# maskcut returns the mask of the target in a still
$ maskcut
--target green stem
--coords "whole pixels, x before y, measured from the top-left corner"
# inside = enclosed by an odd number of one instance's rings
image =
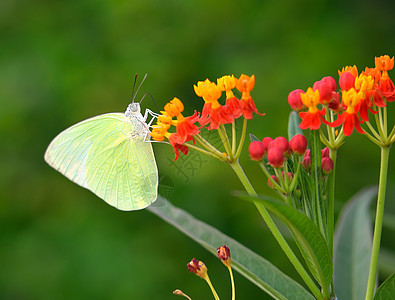
[[[243,125],[241,138],[240,139],[238,148],[235,155],[234,156],[235,159],[237,160],[241,153],[243,147],[244,141],[246,135],[247,123],[247,119],[244,118],[243,121]]]
[[[389,157],[390,147],[381,147],[381,157],[380,172],[378,194],[375,222],[374,232],[373,239],[373,243],[370,266],[368,282],[366,295],[365,300],[369,300],[373,299],[373,297],[376,279],[377,267],[381,238],[383,219],[385,199],[387,178]]]
[[[367,122],[364,124],[366,124],[371,132],[375,137],[375,138],[379,140],[380,138],[380,136],[374,128],[370,123],[371,122]]]
[[[205,139],[199,134],[195,136],[196,141],[203,147],[210,152],[212,152],[218,155],[218,156],[222,156],[222,153],[212,145]]]
[[[265,166],[263,162],[260,162],[259,164],[262,170],[268,179],[272,184],[274,189],[278,190],[282,194],[286,192],[282,189],[282,188],[271,176]]]
[[[228,161],[227,156],[219,155],[205,150],[193,145],[188,143],[184,143],[183,145],[187,146],[187,147],[195,150],[200,152],[204,154],[227,162]]]
[[[236,149],[236,129],[235,122],[233,122],[232,125],[232,153],[234,156]]]
[[[217,131],[220,137],[227,155],[228,156],[233,160],[233,155],[230,146],[228,138],[224,129],[224,125],[222,124],[221,123],[221,127],[218,128]]]
[[[311,164],[311,175],[312,181],[311,179],[312,193],[312,200],[314,203],[315,210],[314,212],[316,216],[315,220],[317,221],[317,226],[319,226],[320,230],[325,237],[326,235],[326,231],[324,227],[323,219],[322,214],[323,209],[322,208],[320,188],[321,174],[321,154],[320,139],[320,135],[318,130],[311,130],[312,135]]]
[[[331,255],[333,256],[333,246],[334,224],[334,206],[335,182],[335,173],[336,167],[337,151],[331,149],[330,152],[330,158],[332,159],[333,163],[333,169],[330,175],[329,174],[328,199],[328,215],[327,219],[328,227],[328,243]]]
[[[254,203],[259,212],[274,236],[282,249],[301,277],[317,299],[324,299],[320,291],[314,282],[304,268],[284,238],[272,219],[270,215],[262,203],[258,201],[254,201]],[[237,159],[236,161],[230,164],[230,165],[236,174],[243,185],[247,192],[251,196],[257,196],[256,192],[245,174]]]

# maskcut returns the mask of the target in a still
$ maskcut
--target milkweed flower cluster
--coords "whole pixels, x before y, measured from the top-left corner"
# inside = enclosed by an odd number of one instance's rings
[[[243,74],[238,78],[228,75],[218,78],[216,83],[209,80],[201,81],[194,85],[194,90],[197,96],[201,97],[204,102],[203,108],[201,113],[195,111],[193,115],[188,117],[183,117],[184,106],[180,99],[175,98],[165,105],[164,110],[158,118],[156,124],[152,126],[151,137],[156,141],[163,141],[167,140],[173,147],[175,151],[175,161],[179,156],[179,151],[187,155],[189,148],[200,149],[205,152],[224,160],[230,161],[240,154],[241,147],[236,149],[235,144],[235,136],[231,147],[224,127],[225,123],[234,125],[235,120],[242,117],[246,120],[253,119],[253,114],[264,115],[259,113],[251,96],[251,91],[254,87],[255,83],[255,75],[249,76]],[[225,152],[216,149],[200,136],[200,132],[204,127],[210,130],[218,130],[225,147]],[[240,100],[232,93],[235,88],[242,94]],[[221,97],[224,91],[226,96],[225,103],[221,104]],[[195,147],[195,141],[196,140],[202,148]]]
[[[395,100],[395,89],[394,84],[388,75],[388,71],[394,68],[394,57],[391,58],[387,55],[375,57],[375,68],[370,68],[366,67],[360,74],[356,66],[345,66],[339,73],[339,82],[340,91],[337,90],[337,84],[334,78],[330,76],[325,77],[314,83],[313,87],[309,87],[306,92],[300,89],[295,90],[290,93],[288,97],[288,101],[292,109],[299,112],[302,121],[300,125],[300,129],[318,130],[322,123],[332,127],[342,126],[344,136],[350,136],[355,128],[360,133],[366,133],[360,126],[365,122],[369,122],[369,113],[376,114],[379,107],[386,107],[387,103]],[[329,112],[337,118],[332,121]]]
[[[306,153],[307,147],[307,141],[306,137],[300,134],[296,134],[289,142],[285,137],[277,137],[273,139],[270,137],[263,138],[262,141],[256,140],[252,141],[249,146],[249,152],[251,159],[260,162],[261,167],[268,178],[268,185],[284,194],[288,194],[292,192],[295,187],[298,178],[299,168],[297,164],[295,169],[296,175],[288,170],[288,161],[292,156],[292,160],[298,161],[299,166],[301,163],[301,157]],[[267,167],[268,166],[272,167],[274,174],[269,174],[271,173]]]

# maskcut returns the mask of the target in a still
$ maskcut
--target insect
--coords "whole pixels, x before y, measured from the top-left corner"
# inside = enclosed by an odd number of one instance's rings
[[[90,118],[74,125],[65,130],[55,137],[48,147],[44,157],[48,164],[72,181],[89,190],[117,209],[126,211],[144,209],[157,199],[158,183],[158,172],[149,134],[149,126],[157,115],[151,111],[147,109],[143,117],[141,113],[140,103],[134,101],[135,95],[124,113],[109,113]],[[138,92],[147,75],[146,74],[135,94]],[[146,121],[149,115],[153,117],[147,125]],[[136,75],[133,90],[137,79]]]

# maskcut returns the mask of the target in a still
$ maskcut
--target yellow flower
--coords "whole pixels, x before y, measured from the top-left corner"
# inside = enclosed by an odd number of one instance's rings
[[[342,92],[342,98],[343,102],[347,107],[347,108],[346,112],[349,114],[355,113],[355,106],[359,104],[361,100],[361,98],[354,88],[351,88],[350,90]]]
[[[196,86],[195,84],[194,86],[194,90],[197,96],[202,97],[205,102],[210,103],[212,104],[212,108],[214,109],[219,107],[220,105],[218,101],[218,100],[221,96],[222,92],[221,91],[216,84],[212,82],[208,79],[204,80],[206,81],[199,81]]]
[[[301,93],[300,95],[302,102],[305,106],[309,108],[309,113],[316,113],[318,110],[317,106],[320,102],[320,96],[319,91],[318,89],[314,91],[313,90],[310,86],[305,93]]]

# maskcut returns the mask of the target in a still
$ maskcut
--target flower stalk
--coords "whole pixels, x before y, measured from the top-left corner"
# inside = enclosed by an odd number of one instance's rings
[[[373,238],[373,243],[370,266],[367,289],[366,294],[365,300],[369,300],[373,299],[375,284],[376,280],[377,268],[380,246],[383,220],[385,199],[389,157],[390,147],[386,147],[382,146],[381,149],[381,155],[380,172],[378,194],[375,222]]]
[[[311,291],[317,299],[328,299],[328,297],[323,297],[323,296],[318,288],[292,250],[275,224],[273,220],[268,212],[262,203],[255,199],[254,203],[259,212],[269,228],[275,238],[284,252],[299,274]],[[254,189],[237,160],[230,165],[233,170],[243,185],[249,195],[254,197],[258,196]]]

